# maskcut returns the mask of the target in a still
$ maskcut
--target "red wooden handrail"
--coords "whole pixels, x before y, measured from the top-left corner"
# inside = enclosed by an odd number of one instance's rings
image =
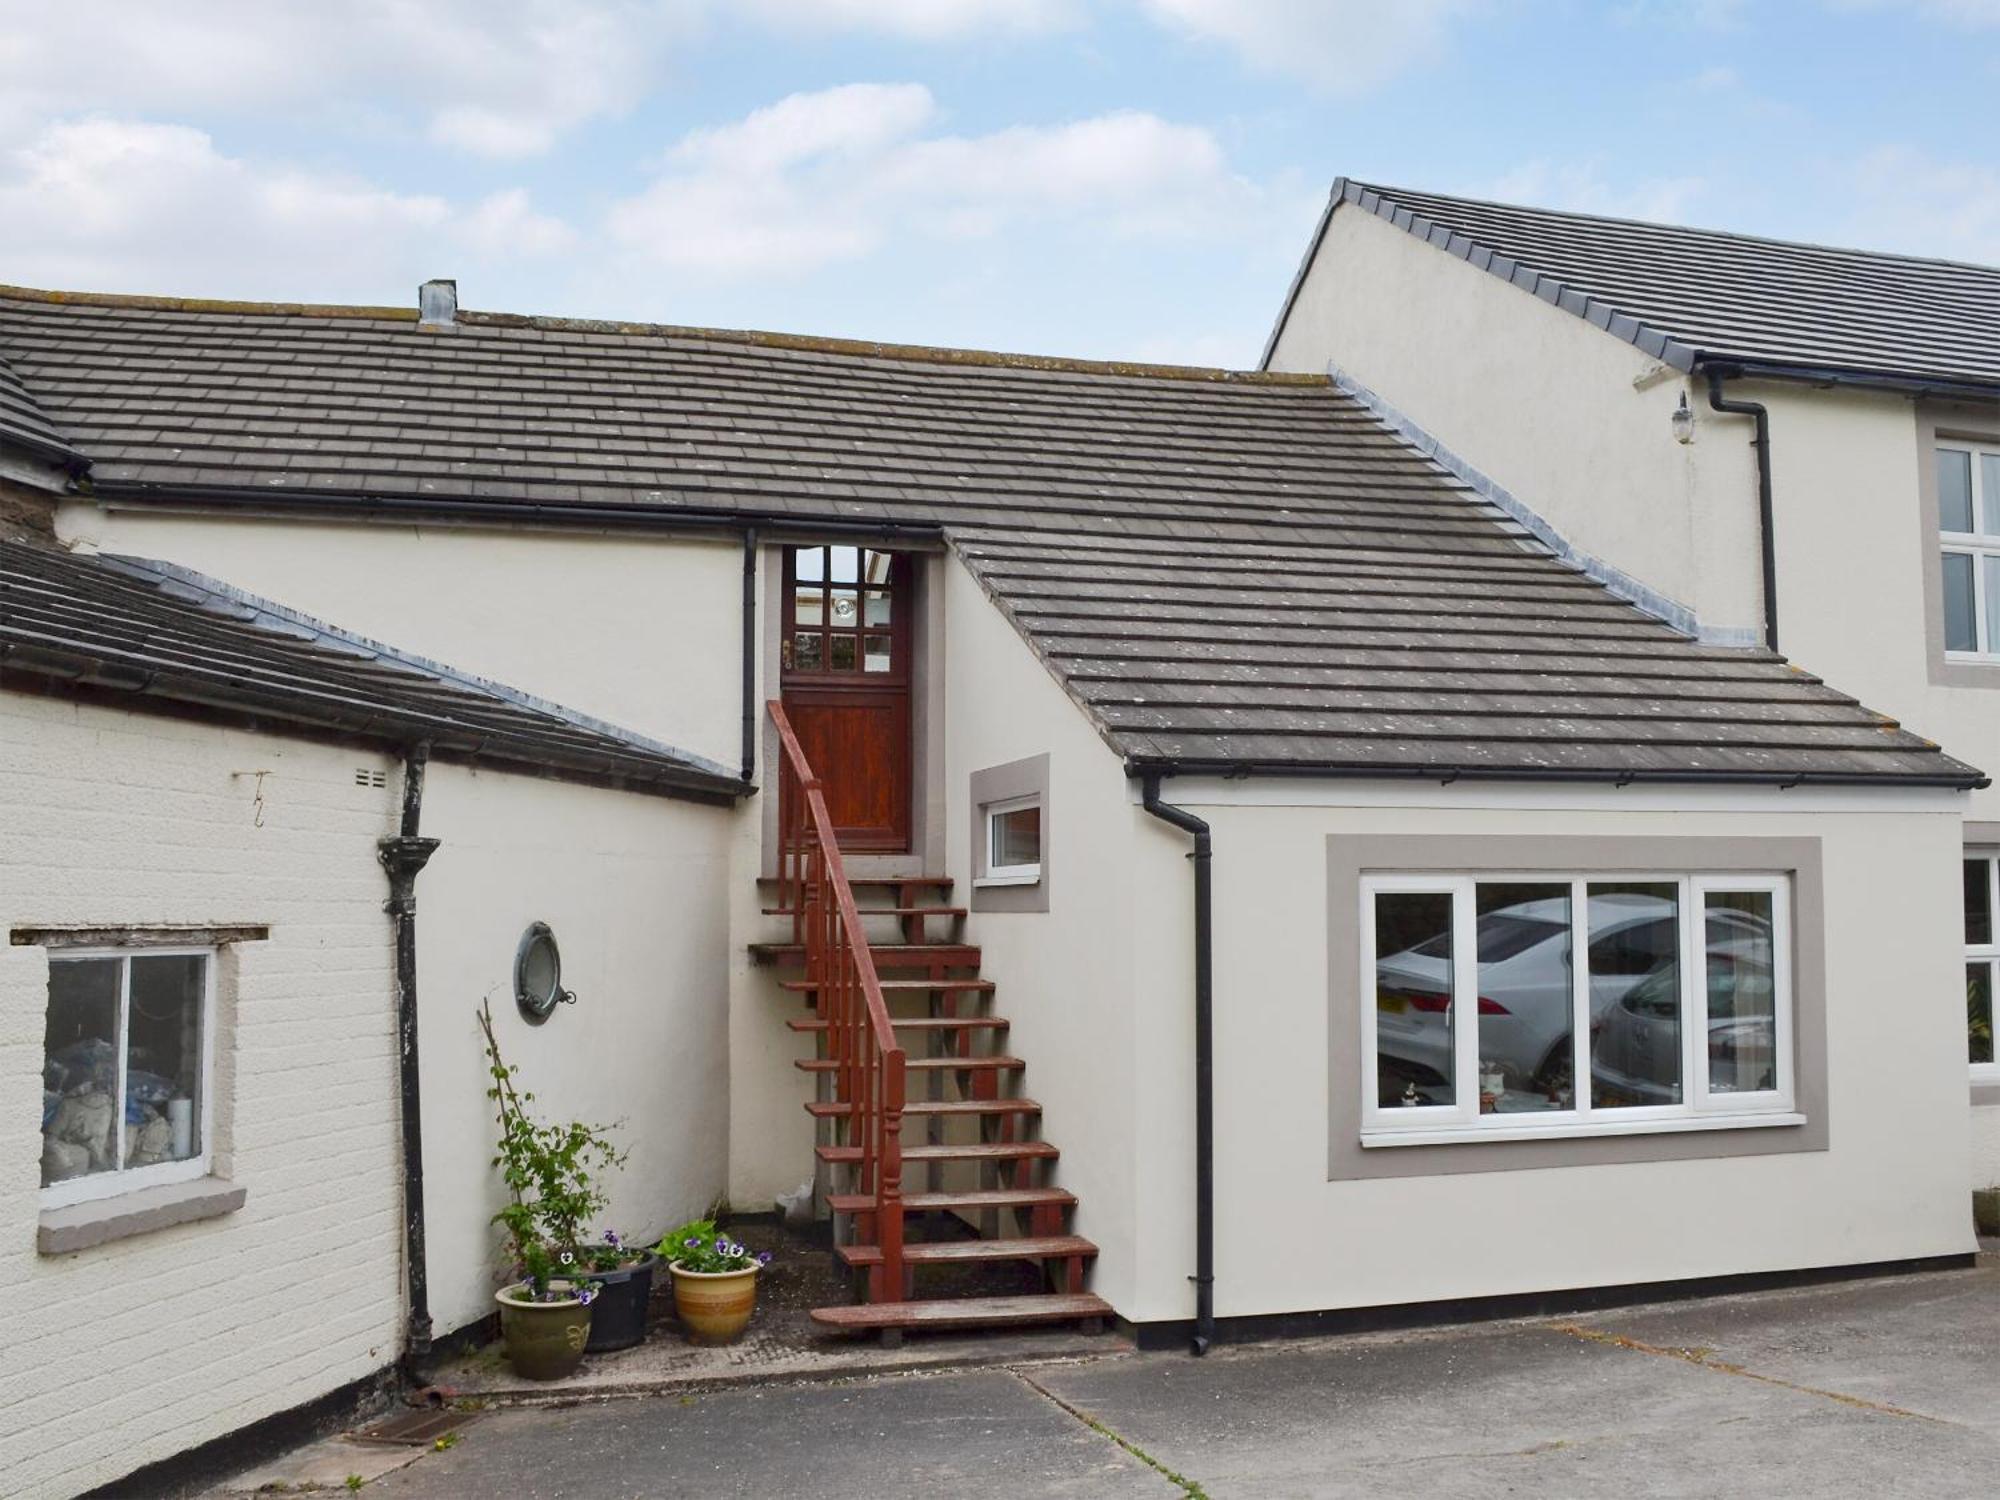
[[[897,1040],[818,778],[806,759],[780,702],[767,704],[781,744],[779,776],[779,905],[792,914],[794,940],[804,946],[806,979],[813,987],[817,1018],[825,1023],[836,1101],[852,1106],[845,1118],[846,1143],[862,1148],[856,1188],[872,1200],[872,1210],[856,1217],[856,1240],[880,1246],[881,1264],[870,1269],[870,1301],[900,1300],[904,1276],[901,1130],[906,1102],[906,1053]]]

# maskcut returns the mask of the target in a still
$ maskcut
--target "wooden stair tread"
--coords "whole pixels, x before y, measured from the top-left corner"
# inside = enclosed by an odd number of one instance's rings
[[[905,1262],[913,1264],[967,1263],[1018,1259],[1087,1258],[1096,1257],[1099,1248],[1089,1240],[1073,1234],[1011,1239],[977,1239],[936,1242],[906,1242],[903,1251]],[[883,1253],[878,1245],[836,1245],[836,1253],[849,1266],[867,1266],[881,1263]]]
[[[951,906],[898,906],[894,907],[859,907],[858,912],[863,917],[939,917],[962,918],[968,915],[967,908]],[[761,909],[761,914],[768,916],[791,916],[796,914],[794,909],[781,907],[767,907]]]
[[[1043,1106],[1031,1099],[1016,1098],[995,1100],[975,1100],[909,1101],[905,1107],[905,1116],[1039,1114]],[[852,1102],[808,1101],[804,1106],[808,1113],[820,1118],[837,1118],[852,1114],[855,1107]]]
[[[998,1055],[954,1056],[940,1057],[905,1057],[906,1072],[971,1070],[976,1071],[1019,1071],[1026,1067],[1025,1061],[1017,1057]],[[807,1072],[834,1072],[842,1066],[836,1059],[795,1059],[794,1067]]]
[[[1010,1022],[1006,1018],[990,1017],[943,1018],[916,1017],[906,1018],[892,1017],[892,1025],[898,1029],[924,1030],[941,1032],[975,1030],[1003,1030],[1009,1028]],[[798,1032],[819,1032],[829,1029],[830,1023],[825,1021],[792,1019],[787,1022],[789,1028]]]
[[[809,1316],[822,1326],[847,1330],[924,1327],[991,1326],[1113,1317],[1111,1306],[1091,1293],[1008,1297],[944,1299],[924,1301],[869,1303],[813,1309]]]
[[[1055,1145],[1041,1141],[985,1142],[968,1144],[908,1145],[901,1150],[904,1163],[951,1161],[992,1161],[1026,1159],[1054,1159],[1060,1155]],[[836,1164],[854,1163],[863,1159],[861,1146],[816,1146],[816,1154],[820,1160]]]
[[[885,942],[868,945],[878,968],[904,968],[922,965],[978,968],[982,951],[976,946],[958,943],[934,944],[910,944]],[[787,942],[760,942],[747,945],[752,958],[759,963],[794,964],[804,961],[804,945]]]
[[[918,980],[901,979],[880,981],[884,995],[892,993],[917,993],[933,991],[992,992],[998,987],[993,980],[971,978],[935,979]],[[820,987],[809,980],[784,980],[778,985],[781,989],[801,993],[815,993]]]
[[[1069,1207],[1077,1203],[1074,1195],[1065,1190],[1052,1188],[973,1190],[958,1192],[924,1192],[904,1193],[902,1203],[907,1212],[940,1210],[1050,1206]],[[830,1194],[827,1199],[830,1209],[837,1213],[869,1212],[876,1206],[874,1196],[867,1194]]]

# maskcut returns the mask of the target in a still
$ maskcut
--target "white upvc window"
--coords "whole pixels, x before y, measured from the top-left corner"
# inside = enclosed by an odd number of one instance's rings
[[[1039,794],[987,803],[982,810],[981,826],[984,844],[981,873],[975,879],[977,886],[1032,885],[1041,879],[1042,801]]]
[[[1996,1062],[1994,1002],[1996,971],[2000,971],[2000,849],[1968,849],[1964,855],[1965,971],[1968,1052],[1972,1081],[1979,1083],[2000,1083],[2000,1062]]]
[[[1431,874],[1367,875],[1361,886],[1362,1143],[1367,1146],[1657,1132],[1796,1123],[1789,879],[1777,874]]]
[[[1934,452],[1940,533],[1944,642],[1948,658],[2000,658],[2000,445],[1941,439]]]
[[[209,1173],[211,1156],[215,954],[209,947],[65,950],[50,955],[44,1054],[41,1180],[42,1205],[51,1208],[110,1196],[148,1186],[193,1180]]]

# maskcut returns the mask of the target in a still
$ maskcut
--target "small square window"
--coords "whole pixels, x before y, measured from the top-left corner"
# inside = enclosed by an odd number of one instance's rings
[[[58,1206],[165,1182],[192,1180],[208,1171],[210,1074],[213,1043],[212,952],[134,951],[51,956],[44,1048],[41,1177],[45,1206]]]
[[[985,807],[983,821],[984,832],[983,869],[977,883],[991,885],[1036,883],[1041,876],[1042,808],[1039,797],[996,802]]]

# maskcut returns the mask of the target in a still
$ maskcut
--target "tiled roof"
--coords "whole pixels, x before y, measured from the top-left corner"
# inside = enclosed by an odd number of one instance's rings
[[[89,689],[139,709],[166,705],[215,713],[259,727],[403,748],[423,741],[438,755],[513,770],[610,782],[636,790],[723,799],[744,789],[724,768],[514,691],[328,627],[185,570],[145,560],[73,554],[38,542],[0,539],[0,680],[15,688]]]
[[[1448,476],[1322,378],[1103,365],[694,330],[463,314],[453,330],[419,329],[412,315],[238,308],[0,293],[0,351],[92,459],[99,493],[267,506],[276,501],[391,513],[413,501],[519,516],[535,505],[590,519],[754,521],[801,535],[836,521],[943,534],[1121,755],[1139,763],[1434,775],[1972,781],[1975,773],[1767,653],[1699,646],[1556,560],[1509,518]]]
[[[1494,203],[1343,180],[1336,180],[1327,212],[1370,211],[1433,245],[1586,319],[1683,371],[1701,364],[1738,364],[1837,373],[1864,380],[1944,384],[2000,390],[2000,268],[1767,239],[1744,235]]]
[[[80,455],[48,420],[33,397],[13,371],[4,357],[0,357],[0,454],[10,447],[23,450],[39,459],[69,467],[80,467]]]

